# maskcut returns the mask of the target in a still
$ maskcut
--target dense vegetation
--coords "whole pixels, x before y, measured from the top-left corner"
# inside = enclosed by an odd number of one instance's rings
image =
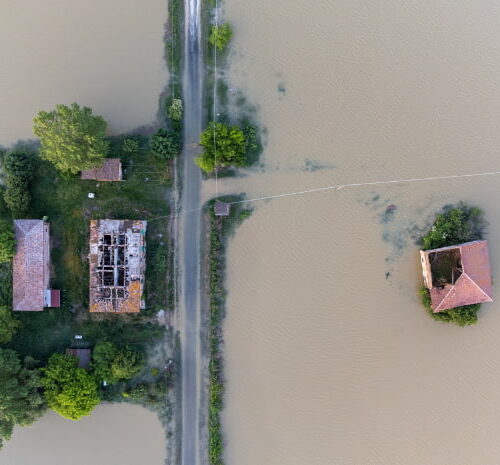
[[[60,171],[76,174],[80,171],[100,166],[108,150],[108,142],[104,139],[107,124],[102,117],[93,115],[91,109],[87,107],[80,107],[76,102],[69,106],[63,105],[57,105],[55,110],[50,112],[42,111],[35,117],[33,132],[39,137],[41,145],[40,154],[42,158],[51,162]]]
[[[156,157],[161,161],[168,161],[174,158],[179,154],[180,150],[180,143],[179,136],[176,132],[167,130],[163,128],[159,128],[151,138],[151,150]]]
[[[443,213],[436,215],[434,223],[430,230],[422,239],[423,249],[426,250],[450,246],[474,240],[478,240],[482,238],[482,234],[486,224],[483,211],[478,208],[470,207],[463,203],[461,203],[454,207],[449,206],[444,209]],[[434,313],[431,307],[431,300],[429,290],[423,287],[420,292],[424,307],[428,310],[430,316],[436,320],[446,322],[452,322],[460,326],[465,326],[476,323],[481,305],[477,304],[458,307],[440,312]]]
[[[15,251],[15,242],[12,222],[8,221],[4,219],[0,219],[0,263],[7,263],[11,260],[14,255]]]
[[[143,353],[135,349],[129,345],[122,346],[120,347],[110,342],[101,342],[95,346],[92,356],[93,361],[92,364],[94,372],[98,379],[110,383],[115,383],[129,380],[133,378],[143,369],[145,361]]]
[[[232,29],[229,23],[224,23],[220,25],[212,25],[209,37],[209,42],[220,51],[224,51],[228,45],[232,37]]]
[[[223,440],[220,414],[223,407],[224,381],[223,372],[223,356],[222,352],[223,336],[222,327],[225,310],[225,291],[224,287],[225,267],[225,250],[228,237],[237,225],[250,215],[250,210],[245,209],[239,205],[233,205],[229,216],[223,217],[217,217],[214,213],[214,207],[215,201],[210,201],[208,205],[208,215],[210,227],[209,258],[209,339],[210,356],[209,367],[209,414],[208,418],[209,428],[209,453],[210,465],[223,465]],[[229,202],[239,198],[232,197],[220,198],[220,200]]]

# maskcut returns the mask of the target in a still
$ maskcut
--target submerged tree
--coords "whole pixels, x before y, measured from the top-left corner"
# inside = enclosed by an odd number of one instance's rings
[[[201,156],[195,159],[196,164],[204,171],[208,173],[213,172],[216,167],[222,167],[233,166],[240,167],[245,165],[247,160],[245,156],[246,148],[246,139],[242,130],[237,126],[229,126],[222,123],[214,122],[210,122],[207,128],[201,133],[200,142],[204,150]]]
[[[209,42],[214,46],[220,51],[222,51],[226,48],[230,41],[232,37],[232,29],[229,23],[224,23],[220,25],[212,25],[210,34],[209,38]]]
[[[26,363],[22,365],[16,352],[9,349],[0,349],[0,449],[3,445],[4,441],[10,439],[15,425],[25,426],[32,423],[41,416],[45,409],[45,405],[42,393],[42,386],[40,373],[39,369],[28,367]]]
[[[80,107],[76,102],[69,106],[63,105],[57,105],[55,110],[50,112],[41,111],[34,120],[34,134],[40,138],[41,146],[41,156],[54,164],[56,168],[63,172],[76,173],[83,170],[97,167],[101,165],[108,149],[108,144],[104,139],[107,124],[102,117],[93,115],[91,109],[87,107]]]
[[[84,416],[89,415],[94,408],[101,402],[98,393],[98,385],[95,377],[84,369],[78,367],[78,359],[72,355],[62,354],[53,354],[50,358],[47,367],[43,369],[44,373],[43,383],[45,390],[45,398],[48,406],[63,417],[73,420],[77,420]]]

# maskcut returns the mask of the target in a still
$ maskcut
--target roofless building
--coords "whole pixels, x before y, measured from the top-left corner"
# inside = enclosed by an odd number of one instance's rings
[[[90,292],[89,311],[94,312],[137,313],[143,306],[143,293],[146,253],[145,255],[146,244],[145,237],[147,222],[136,220],[90,220]]]

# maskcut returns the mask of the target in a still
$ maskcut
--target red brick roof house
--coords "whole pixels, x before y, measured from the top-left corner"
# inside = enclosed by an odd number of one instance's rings
[[[14,220],[14,231],[16,242],[16,251],[13,261],[13,310],[20,311],[42,311],[45,305],[45,295],[49,285],[49,263],[50,259],[49,242],[49,224],[41,220]]]
[[[492,283],[487,241],[475,241],[467,243],[420,252],[425,286],[430,290],[431,304],[434,313],[461,306],[487,302],[493,302],[492,295]]]
[[[81,179],[87,180],[108,181],[122,181],[122,169],[121,160],[118,158],[105,158],[102,167],[86,170],[81,171]]]

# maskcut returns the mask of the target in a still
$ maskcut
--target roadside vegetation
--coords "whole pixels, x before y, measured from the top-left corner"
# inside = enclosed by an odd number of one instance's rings
[[[483,211],[478,208],[469,206],[460,202],[457,206],[451,206],[445,207],[444,211],[436,216],[434,223],[428,233],[422,237],[423,250],[428,250],[455,245],[470,241],[482,239],[483,232],[485,228],[486,224]],[[420,290],[422,303],[432,318],[438,321],[455,323],[459,326],[465,326],[476,323],[481,304],[468,305],[434,313],[431,307],[430,291],[424,287]]]
[[[209,39],[209,43],[214,46],[220,51],[224,51],[227,47],[232,37],[232,29],[230,23],[224,23],[220,25],[212,25],[210,34]]]
[[[232,205],[229,216],[215,216],[214,207],[216,199],[207,204],[206,216],[209,226],[208,273],[209,279],[209,395],[208,417],[209,431],[209,457],[211,465],[223,465],[223,448],[224,444],[220,417],[224,402],[223,341],[223,321],[225,313],[225,290],[224,285],[226,261],[226,248],[228,239],[238,225],[251,214],[251,210],[247,209],[240,204]],[[223,197],[216,200],[227,202],[239,200],[239,197]]]
[[[173,251],[169,225],[169,203],[172,193],[174,153],[172,147],[139,134],[103,138],[102,130],[107,124],[89,110],[75,105],[57,106],[55,112],[41,112],[34,123],[41,138],[40,153],[34,147],[18,146],[8,151],[0,151],[0,159],[6,187],[0,187],[0,276],[0,379],[10,381],[0,384],[0,444],[10,438],[14,426],[30,424],[49,407],[66,418],[75,420],[89,413],[101,401],[138,403],[156,411],[165,423],[171,413],[165,402],[167,390],[172,387],[176,365],[168,363],[164,352],[166,329],[156,316],[168,314],[174,308]],[[139,314],[114,314],[88,313],[89,264],[89,219],[120,219],[139,219],[148,221],[146,239],[145,309]],[[61,289],[61,308],[46,308],[43,312],[12,312],[12,258],[15,248],[11,221],[18,218],[45,218],[50,224],[51,254],[51,288]],[[77,171],[103,161],[104,157],[121,158],[125,180],[119,182],[100,182],[80,179]],[[91,366],[85,370],[78,367],[77,359],[64,353],[67,348],[92,348],[93,354]],[[12,203],[7,193],[12,187],[22,192],[22,202]],[[14,385],[17,397],[9,392]],[[179,102],[174,108],[179,115]],[[77,133],[81,138],[71,139]]]

